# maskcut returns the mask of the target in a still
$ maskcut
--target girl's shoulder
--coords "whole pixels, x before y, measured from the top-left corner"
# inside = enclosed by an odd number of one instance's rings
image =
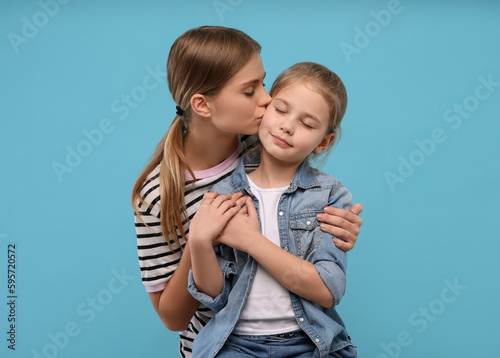
[[[338,189],[343,188],[347,189],[340,180],[316,168],[311,167],[310,169],[313,171],[315,177],[323,188],[335,191],[340,190]]]

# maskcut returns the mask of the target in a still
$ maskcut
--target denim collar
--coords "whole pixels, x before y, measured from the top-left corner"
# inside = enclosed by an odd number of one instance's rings
[[[298,188],[307,189],[321,186],[315,175],[315,169],[310,166],[307,159],[302,162],[294,176],[290,185],[286,192],[290,193],[295,191]],[[235,190],[240,192],[247,191],[247,193],[251,193],[246,174],[253,170],[246,171],[245,166],[252,168],[256,167],[260,162],[260,155],[255,154],[253,155],[248,155],[244,156],[241,162],[232,175],[232,185]]]

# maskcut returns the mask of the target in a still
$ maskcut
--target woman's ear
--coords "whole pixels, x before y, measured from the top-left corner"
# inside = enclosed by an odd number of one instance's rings
[[[202,117],[210,117],[212,114],[210,109],[210,105],[207,97],[201,94],[196,94],[191,97],[191,109],[197,114]]]
[[[318,146],[314,149],[314,153],[317,155],[321,154],[322,152],[332,144],[336,136],[336,134],[334,133],[330,133],[325,136]]]

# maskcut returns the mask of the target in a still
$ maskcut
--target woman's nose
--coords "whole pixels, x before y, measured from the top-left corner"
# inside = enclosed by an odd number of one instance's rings
[[[260,99],[259,97],[258,105],[262,107],[263,105],[264,107],[267,106],[271,101],[271,97],[263,87],[262,89],[262,93]]]

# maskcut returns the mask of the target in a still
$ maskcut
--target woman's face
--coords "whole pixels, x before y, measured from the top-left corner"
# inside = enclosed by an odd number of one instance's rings
[[[265,111],[266,106],[270,103],[271,98],[264,88],[263,82],[265,74],[261,58],[259,54],[254,54],[250,59],[245,66],[232,77],[215,98],[208,100],[211,112],[211,119],[216,127],[223,132],[245,134],[249,135],[256,134]]]

